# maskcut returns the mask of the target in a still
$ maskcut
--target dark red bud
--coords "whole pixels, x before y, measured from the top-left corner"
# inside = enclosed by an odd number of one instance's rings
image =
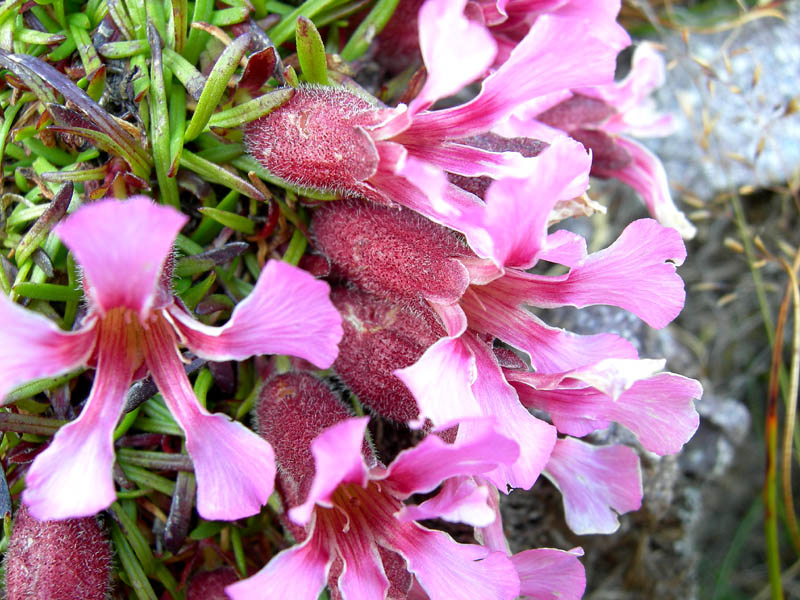
[[[536,120],[564,131],[570,131],[588,125],[596,125],[602,123],[616,112],[615,108],[602,100],[578,94],[572,96],[536,116]]]
[[[225,586],[232,584],[238,581],[238,577],[235,570],[230,567],[223,567],[210,571],[202,571],[192,576],[188,586],[186,600],[230,600],[224,590]]]
[[[335,268],[334,272],[355,283],[364,290],[388,299],[416,301],[423,298],[443,303],[457,302],[469,284],[468,272],[455,257],[467,255],[468,251],[454,233],[408,209],[380,206],[356,200],[334,202],[314,212],[312,225],[318,249],[329,258]]]
[[[305,86],[297,88],[291,99],[269,114],[245,125],[244,130],[245,141],[250,152],[271,173],[292,185],[348,195],[362,195],[362,182],[375,174],[379,161],[375,144],[363,127],[379,124],[383,119],[383,109],[346,90],[338,88]]]
[[[339,288],[332,291],[331,298],[343,317],[344,336],[339,346],[339,354],[333,368],[344,382],[357,396],[361,402],[380,415],[398,422],[406,422],[419,416],[419,410],[413,397],[400,379],[393,375],[394,370],[407,367],[415,363],[429,346],[446,334],[444,329],[430,309],[423,303],[398,305],[355,289]]]
[[[17,512],[4,564],[7,600],[105,600],[110,592],[111,554],[110,546],[102,529],[94,518],[69,519],[58,521],[37,521],[22,504]]]
[[[602,177],[610,171],[616,171],[625,167],[632,163],[633,159],[628,151],[617,144],[613,137],[600,130],[579,129],[570,132],[571,137],[580,142],[588,149],[592,151],[591,175]]]
[[[259,395],[255,411],[258,431],[273,447],[279,469],[278,479],[290,505],[300,504],[304,501],[311,484],[315,470],[314,460],[309,448],[313,439],[328,427],[351,416],[350,412],[326,384],[310,374],[291,372],[275,376],[265,384]]]

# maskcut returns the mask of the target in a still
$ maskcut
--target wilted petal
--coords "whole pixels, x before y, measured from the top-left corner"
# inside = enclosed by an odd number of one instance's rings
[[[183,367],[178,352],[174,333],[165,319],[158,318],[151,320],[144,334],[145,357],[147,365],[169,409],[185,434],[187,450],[192,459],[197,480],[197,511],[206,520],[232,520],[256,514],[267,501],[273,490],[275,473],[274,452],[268,443],[243,425],[222,414],[211,414],[199,405]]]
[[[289,516],[292,521],[302,525],[308,523],[317,504],[328,508],[332,507],[331,496],[338,486],[344,483],[353,483],[364,487],[367,480],[367,470],[362,453],[364,435],[369,417],[347,419],[326,429],[311,442],[311,450],[315,463],[314,477],[306,502],[289,510]]]
[[[177,235],[188,218],[172,208],[155,204],[147,197],[135,196],[124,202],[116,199],[108,199],[84,206],[55,228],[55,232],[76,257],[84,272],[87,294],[93,307],[103,313],[114,308],[128,308],[137,312],[142,320],[154,305],[163,267]]]
[[[405,521],[416,521],[439,518],[452,522],[466,523],[475,527],[489,527],[496,519],[496,515],[489,503],[490,489],[486,486],[479,486],[472,477],[454,477],[445,481],[439,493],[433,498],[418,505],[407,505],[397,515],[398,519]]]
[[[117,498],[111,473],[114,460],[113,433],[122,410],[131,378],[138,362],[131,328],[124,324],[126,316],[120,311],[115,311],[98,324],[98,363],[93,386],[86,404],[78,418],[61,428],[45,450],[36,457],[27,474],[23,500],[37,519],[43,520],[90,516],[108,507]]]
[[[694,237],[696,229],[676,206],[672,199],[664,167],[659,159],[641,144],[625,137],[621,136],[615,138],[616,144],[629,153],[633,157],[633,162],[624,168],[616,170],[592,170],[592,174],[600,177],[615,178],[629,185],[641,195],[650,214],[664,226],[677,229],[684,238],[689,239]]]
[[[40,314],[25,309],[9,300],[5,295],[0,293],[0,404],[4,400],[9,391],[16,386],[31,380],[58,375],[69,371],[85,363],[93,349],[96,335],[95,322],[92,318],[80,331],[67,332],[60,329],[49,319]]]
[[[495,182],[488,188],[486,203],[486,228],[492,239],[492,258],[499,264],[511,267],[529,268],[534,265],[547,240],[547,228],[550,211],[558,201],[581,196],[588,185],[591,158],[580,143],[563,136],[554,141],[547,149],[535,158],[528,159],[535,168],[528,177],[521,179],[506,178]]]
[[[409,108],[412,113],[425,109],[438,99],[452,95],[479,77],[493,62],[497,49],[496,43],[485,27],[463,16],[466,0],[428,0],[421,8],[419,14],[419,42],[427,73],[427,79],[423,88]]]
[[[507,556],[501,552],[491,553],[481,546],[457,544],[444,532],[426,530],[414,524],[410,524],[385,541],[386,545],[400,554],[408,561],[408,567],[432,600],[473,600],[477,598],[489,598],[499,600],[512,600],[519,594],[519,582],[516,571]]]
[[[330,559],[328,551],[316,536],[310,536],[303,544],[284,550],[271,559],[267,565],[252,577],[226,587],[225,591],[232,600],[262,600],[266,598],[282,598],[296,600],[317,600],[326,582]]]
[[[523,551],[511,557],[512,562],[516,568],[520,578],[521,587],[520,592],[524,598],[534,600],[578,600],[582,598],[586,583],[584,567],[577,558],[584,554],[580,549],[569,551],[545,548]]]
[[[577,534],[613,533],[620,526],[616,515],[640,509],[643,494],[639,459],[631,448],[622,445],[608,446],[595,446],[570,438],[558,440],[544,473],[562,493],[567,524]]]
[[[519,453],[518,445],[495,431],[494,424],[491,419],[476,420],[475,429],[469,439],[459,440],[450,445],[435,435],[429,435],[415,447],[402,451],[396,458],[380,478],[390,484],[395,495],[407,497],[414,493],[433,491],[444,479],[459,475],[471,475],[483,473],[494,468],[500,463],[511,463],[515,461]]]
[[[320,368],[327,368],[332,364],[338,353],[338,344],[343,334],[340,315],[329,299],[330,287],[326,282],[317,280],[307,272],[282,261],[270,260],[264,268],[251,294],[236,306],[229,321],[221,327],[206,326],[175,306],[169,310],[186,345],[197,355],[212,361],[242,360],[254,355],[267,354],[287,354],[304,358]]]

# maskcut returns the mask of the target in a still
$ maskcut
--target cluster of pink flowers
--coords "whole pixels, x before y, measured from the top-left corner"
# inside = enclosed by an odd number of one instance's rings
[[[698,382],[664,371],[665,361],[640,358],[631,342],[611,333],[583,336],[550,326],[530,309],[606,304],[628,310],[656,329],[666,326],[683,308],[685,290],[676,270],[686,256],[683,242],[694,230],[671,201],[662,166],[653,155],[621,133],[664,133],[669,119],[646,109],[647,94],[663,79],[663,66],[651,47],[639,46],[628,78],[614,82],[617,54],[630,40],[616,21],[619,1],[521,0],[411,0],[404,8],[418,17],[388,28],[379,40],[378,55],[393,44],[418,50],[428,76],[411,103],[387,107],[350,82],[334,86],[299,86],[283,106],[244,127],[249,150],[273,175],[292,186],[337,193],[343,198],[312,210],[312,246],[329,264],[328,283],[282,261],[268,261],[252,291],[222,327],[204,326],[170,291],[172,244],[188,218],[143,197],[99,202],[80,208],[54,230],[81,266],[88,308],[78,330],[64,332],[47,319],[0,298],[0,398],[21,383],[87,366],[96,369],[92,391],[79,417],[61,429],[28,470],[23,501],[39,520],[93,515],[115,501],[113,435],[131,382],[150,373],[182,430],[197,478],[197,511],[203,518],[233,520],[257,513],[276,489],[286,509],[282,520],[298,544],[279,553],[256,575],[225,588],[233,600],[270,598],[315,599],[326,584],[333,598],[580,598],[586,585],[579,550],[534,549],[511,555],[500,518],[499,496],[514,488],[530,489],[542,473],[562,492],[567,524],[578,534],[613,532],[619,525],[616,515],[639,508],[643,494],[638,456],[626,445],[597,446],[579,439],[617,422],[634,433],[645,450],[661,455],[678,452],[699,425],[693,401],[703,393]],[[298,366],[265,382],[256,407],[257,432],[199,405],[183,367],[181,347],[208,361],[237,361],[261,354],[288,354],[335,373],[374,415],[425,431],[424,440],[385,465],[365,438],[369,417],[356,417],[315,373]],[[654,219],[634,220],[607,249],[588,254],[585,239],[566,230],[547,232],[553,222],[586,211],[589,174],[620,179],[640,193]],[[467,523],[475,528],[475,544],[462,544],[417,522],[429,519]],[[433,106],[479,81],[480,89],[472,100],[446,109]],[[561,265],[560,275],[543,274],[542,265]]]

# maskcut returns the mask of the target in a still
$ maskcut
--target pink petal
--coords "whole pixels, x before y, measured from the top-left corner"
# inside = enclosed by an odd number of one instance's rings
[[[480,94],[468,103],[454,108],[418,114],[413,124],[405,133],[410,136],[460,138],[486,131],[522,104],[540,96],[582,85],[599,85],[613,81],[617,49],[596,35],[596,27],[588,20],[565,18],[543,15],[537,19],[527,35],[516,47],[509,58],[499,69],[484,80]]]
[[[225,591],[232,600],[261,600],[268,598],[299,600],[317,600],[326,582],[330,559],[329,553],[325,546],[317,536],[310,536],[303,544],[284,550],[272,558],[268,564],[252,577],[225,587]]]
[[[483,215],[483,203],[478,197],[447,181],[446,175],[442,169],[426,161],[409,156],[400,165],[396,173],[390,174],[383,172],[371,178],[370,182],[379,193],[380,197],[411,209],[442,225],[464,233],[470,246],[481,256],[487,256],[481,249],[489,246],[489,238],[482,225]]]
[[[560,373],[549,374],[515,371],[509,372],[509,380],[522,382],[538,390],[573,389],[583,388],[586,384],[608,396],[615,401],[636,382],[652,376],[662,370],[666,363],[665,359],[615,359],[611,358],[602,360],[592,365]]]
[[[523,597],[535,600],[579,600],[583,595],[586,584],[585,571],[577,556],[581,556],[584,552],[566,551],[544,548],[523,551],[511,557],[512,562],[516,568],[520,578],[521,588],[520,592]]]
[[[460,302],[468,316],[471,329],[494,336],[529,354],[534,369],[546,373],[556,373],[591,364],[608,357],[623,358],[637,358],[635,347],[621,337],[611,334],[602,334],[583,336],[547,326],[531,313],[523,308],[508,304],[509,299],[505,291],[494,293],[501,288],[493,288],[494,282],[485,286],[471,286]]]
[[[565,2],[553,13],[559,16],[580,19],[593,23],[593,32],[598,38],[602,39],[618,52],[631,44],[631,39],[625,30],[616,20],[620,10],[621,2],[617,0],[603,0],[594,2]],[[535,4],[537,0],[532,0]]]
[[[580,143],[563,136],[554,141],[547,149],[538,156],[529,160],[536,168],[524,179],[505,178],[495,182],[488,188],[486,202],[486,228],[492,239],[492,258],[499,264],[513,267],[528,268],[534,265],[547,237],[547,226],[551,210],[559,200],[566,200],[582,195],[587,187],[591,158]]]
[[[344,569],[338,579],[338,585],[343,597],[349,600],[372,600],[378,598],[385,598],[386,593],[390,586],[377,546],[369,533],[369,529],[360,523],[352,525],[346,534],[336,536],[337,546],[344,564]]]
[[[658,375],[635,382],[615,401],[607,395],[592,388],[536,390],[520,382],[513,382],[525,406],[547,411],[560,431],[570,435],[583,436],[594,430],[606,427],[612,421],[623,425],[635,434],[644,448],[659,455],[674,454],[692,437],[699,424],[699,417],[692,401],[702,396],[702,388],[697,381],[668,373]],[[513,372],[508,377],[517,377]]]
[[[151,319],[144,335],[146,363],[170,411],[184,432],[187,450],[192,459],[197,480],[197,510],[202,517],[209,520],[232,520],[258,513],[273,491],[275,473],[274,452],[268,443],[243,425],[222,414],[211,414],[199,405],[186,375],[178,352],[174,332],[164,318]]]
[[[654,45],[648,42],[640,42],[636,47],[631,60],[631,68],[627,76],[622,81],[606,86],[600,86],[578,91],[602,99],[616,108],[618,112],[623,113],[643,102],[657,88],[663,85],[665,81],[665,63],[663,57],[656,49]]]
[[[539,251],[537,255],[539,259],[567,266],[575,266],[585,258],[587,254],[586,240],[583,237],[567,230],[558,230],[547,236],[544,245]]]
[[[685,247],[678,232],[673,229],[663,227],[653,220],[643,219],[631,223],[610,247],[590,255],[563,276],[534,275],[510,269],[505,276],[489,284],[494,294],[504,294],[517,303],[524,303],[544,308],[551,308],[570,305],[580,308],[597,304],[616,306],[631,311],[654,328],[662,328],[675,318],[683,307],[685,294],[683,282],[671,261],[681,265],[686,255]]]
[[[87,402],[78,418],[60,429],[45,450],[36,457],[27,474],[23,500],[34,517],[43,520],[90,516],[108,507],[117,498],[111,473],[114,460],[113,432],[121,413],[133,372],[138,362],[134,332],[124,322],[127,316],[120,311],[116,311],[98,324],[98,362],[94,382]]]
[[[470,177],[488,176],[497,179],[505,177],[515,177],[520,178],[528,176],[536,170],[536,157],[526,158],[518,152],[507,151],[501,152],[486,150],[472,146],[457,143],[427,144],[416,145],[407,141],[405,145],[412,157],[431,163],[448,172]],[[581,148],[582,154],[587,153]]]
[[[475,357],[478,376],[472,387],[473,394],[483,410],[485,415],[496,419],[496,431],[509,439],[516,441],[520,449],[519,458],[512,463],[501,463],[493,470],[482,475],[504,491],[509,486],[517,488],[529,489],[535,482],[548,460],[556,439],[556,428],[534,417],[520,403],[516,392],[505,379],[490,346],[471,335],[465,334],[463,338]],[[464,422],[459,427],[457,440],[469,439],[481,430],[476,431],[476,424],[472,422]]]
[[[419,11],[419,42],[428,77],[420,93],[410,106],[410,113],[415,113],[428,107],[438,99],[454,94],[483,74],[493,62],[497,51],[497,45],[485,27],[463,16],[466,0],[427,0]]]
[[[508,557],[502,551],[488,554],[488,550],[478,546],[457,544],[445,533],[423,529],[415,524],[404,529],[385,541],[386,545],[402,555],[407,561],[409,571],[415,574],[418,581],[432,600],[469,600],[480,599],[513,600],[519,593],[518,576]]]
[[[417,362],[410,366],[393,372],[407,387],[416,400],[420,410],[419,423],[427,418],[437,425],[445,425],[460,419],[481,416],[482,412],[471,391],[471,386],[477,376],[474,358],[468,348],[462,344],[460,338],[443,338],[427,349]]]
[[[615,178],[629,185],[641,195],[651,215],[663,225],[677,229],[684,238],[689,239],[694,237],[696,229],[674,203],[671,196],[665,170],[660,160],[642,145],[620,135],[616,140],[617,145],[624,149],[633,157],[633,163],[619,170],[593,170],[592,174],[600,177]]]
[[[472,477],[454,477],[445,481],[439,493],[433,498],[418,505],[407,505],[398,513],[397,518],[403,521],[415,521],[438,518],[453,522],[465,523],[477,527],[487,527],[494,523],[497,516],[488,502],[490,491],[487,486],[478,486]]]
[[[16,386],[31,380],[59,375],[86,363],[93,349],[96,335],[96,324],[93,318],[89,318],[82,329],[74,332],[62,331],[49,319],[40,314],[25,309],[9,300],[4,294],[0,294],[0,404],[4,400],[9,391]]]
[[[307,272],[281,261],[270,260],[264,268],[251,294],[236,306],[229,321],[221,327],[206,326],[175,306],[169,310],[186,345],[197,355],[212,361],[242,360],[254,355],[267,354],[287,354],[304,358],[320,368],[328,368],[334,361],[338,352],[338,344],[342,337],[341,317],[329,299],[330,287],[326,282],[317,280]]]
[[[435,435],[429,435],[415,447],[402,451],[382,474],[372,477],[383,479],[391,485],[394,495],[405,498],[414,493],[428,492],[434,489],[447,478],[459,475],[472,475],[486,472],[494,468],[500,463],[512,463],[519,454],[519,445],[496,432],[492,420],[481,419],[476,422],[473,435],[467,440],[457,440],[452,444],[448,444]]]
[[[362,444],[369,417],[348,419],[327,428],[311,442],[311,450],[315,463],[315,473],[307,499],[303,504],[290,509],[289,518],[294,522],[301,525],[308,523],[317,504],[324,507],[332,508],[331,496],[339,485],[349,483],[365,486],[367,481],[367,470],[362,453]]]
[[[643,493],[639,460],[632,449],[621,445],[597,447],[571,438],[559,439],[544,473],[558,488],[562,493],[567,524],[577,534],[613,533],[620,526],[616,515],[639,509]]]
[[[154,306],[164,264],[170,254],[174,240],[188,218],[170,207],[157,205],[145,196],[134,196],[124,202],[110,198],[82,207],[55,228],[55,232],[76,257],[83,270],[89,300],[93,307],[103,313],[114,308],[125,307],[137,312],[143,321]]]
[[[500,508],[500,497],[497,489],[492,483],[480,476],[476,476],[472,478],[480,487],[488,490],[488,504],[491,508],[495,516],[494,520],[490,525],[483,527],[476,527],[474,531],[475,538],[480,544],[493,551],[499,551],[510,555],[510,550],[508,542],[505,535]]]

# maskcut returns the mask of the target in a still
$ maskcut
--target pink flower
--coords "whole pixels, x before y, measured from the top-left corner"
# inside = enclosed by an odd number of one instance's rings
[[[651,44],[643,43],[638,45],[632,59],[631,71],[624,80],[604,85],[578,88],[559,96],[551,96],[549,105],[538,102],[519,107],[507,121],[494,129],[497,133],[510,136],[529,136],[548,141],[565,131],[593,152],[592,175],[603,178],[615,178],[629,185],[640,194],[652,216],[664,225],[676,228],[684,238],[692,238],[696,230],[672,200],[664,168],[659,159],[644,146],[623,134],[645,137],[670,135],[674,127],[671,116],[657,113],[650,95],[655,88],[663,85],[665,74],[664,60]]]
[[[376,326],[392,333],[377,337],[369,324],[364,334],[353,334],[345,339],[345,354],[351,354],[351,344],[364,351],[360,338],[373,338],[376,344],[400,336],[406,306],[419,313],[420,300],[436,313],[446,334],[428,347],[413,365],[398,364],[394,373],[414,395],[420,412],[419,420],[427,418],[440,427],[463,418],[494,417],[500,432],[521,445],[520,457],[510,466],[503,465],[484,475],[498,486],[530,487],[547,462],[556,439],[556,428],[532,416],[520,403],[517,390],[510,385],[491,342],[496,338],[526,353],[538,375],[590,367],[607,358],[627,359],[636,366],[637,353],[629,342],[612,334],[581,336],[548,326],[524,306],[549,307],[611,304],[632,311],[654,327],[663,327],[677,315],[684,302],[683,284],[672,263],[681,263],[686,253],[679,234],[648,219],[632,223],[611,247],[588,256],[584,240],[565,231],[547,235],[548,216],[558,201],[582,194],[588,181],[589,157],[578,143],[562,136],[535,159],[537,168],[532,178],[499,180],[489,187],[482,225],[485,235],[474,244],[487,259],[479,259],[450,232],[409,212],[355,203],[340,203],[316,212],[313,225],[318,247],[331,259],[335,272],[368,291],[403,306],[384,310],[383,323]],[[566,275],[545,276],[526,272],[541,259],[570,266]],[[345,317],[363,327],[378,308],[376,302],[368,309],[349,308]],[[470,424],[460,425],[457,439],[467,439],[471,434]],[[611,371],[616,386],[623,385],[630,375]],[[440,335],[441,327],[427,326],[429,335],[417,335],[418,340]],[[683,427],[679,433],[687,440],[694,428]],[[373,353],[385,359],[388,355],[377,346]],[[694,415],[690,398],[685,406]],[[425,328],[425,318],[414,327]]]
[[[323,368],[334,362],[341,333],[340,317],[328,298],[328,286],[293,266],[277,261],[268,262],[250,295],[235,308],[228,324],[212,328],[195,321],[170,292],[166,266],[174,239],[188,218],[172,209],[154,204],[141,195],[124,202],[108,199],[80,209],[54,230],[81,264],[89,309],[78,331],[63,332],[47,319],[0,297],[0,399],[14,386],[32,379],[59,374],[85,364],[96,368],[94,384],[80,417],[60,429],[28,471],[23,499],[37,519],[55,519],[91,515],[108,506],[116,498],[111,472],[114,456],[112,436],[131,381],[150,371],[170,410],[185,434],[187,449],[193,461],[198,485],[197,511],[206,519],[234,519],[257,513],[273,491],[274,461],[271,447],[243,425],[221,414],[211,414],[198,404],[184,370],[178,346],[183,344],[198,356],[212,361],[241,360],[256,354],[285,353],[300,356]]]
[[[496,58],[496,44],[484,26],[469,20],[463,13],[466,1],[430,0],[420,8],[420,44],[428,79],[411,105],[390,109],[342,87],[298,87],[289,101],[270,114],[246,125],[244,134],[250,151],[272,174],[290,184],[366,199],[382,204],[398,203],[465,234],[472,245],[484,234],[482,228],[483,203],[478,197],[448,181],[446,173],[470,178],[485,177],[528,176],[533,168],[530,157],[514,150],[514,140],[496,141],[488,149],[481,137],[519,106],[541,96],[578,86],[604,84],[613,81],[616,49],[598,36],[588,19],[547,15],[540,17],[511,53],[507,61],[483,79],[480,93],[471,102],[443,110],[428,110],[437,99],[450,96],[483,75]]]
[[[477,474],[492,468],[497,461],[514,460],[517,445],[495,433],[487,423],[472,442],[448,444],[436,436],[429,436],[415,447],[401,452],[388,468],[378,465],[363,442],[368,418],[347,418],[326,426],[347,414],[332,393],[308,375],[286,374],[265,385],[256,411],[259,419],[267,424],[261,431],[276,448],[281,486],[290,505],[303,496],[305,500],[288,511],[289,523],[301,543],[276,555],[261,571],[249,579],[226,588],[233,600],[246,600],[270,597],[315,600],[326,583],[338,592],[335,597],[370,600],[374,598],[406,597],[414,578],[431,599],[484,598],[513,600],[520,590],[516,571],[506,555],[477,545],[457,544],[445,533],[420,527],[404,502],[413,494],[429,492],[453,476]],[[470,519],[475,504],[457,494],[439,504],[436,516],[458,512]],[[309,454],[305,441],[314,430],[323,430],[313,440]]]

